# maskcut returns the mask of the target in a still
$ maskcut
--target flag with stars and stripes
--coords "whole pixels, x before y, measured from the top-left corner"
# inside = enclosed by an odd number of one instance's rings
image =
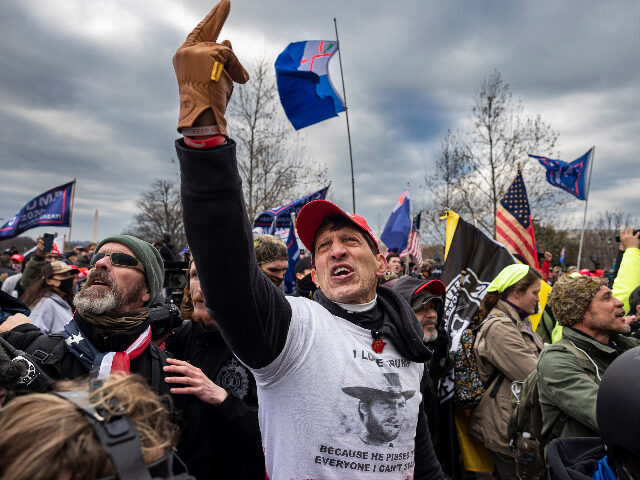
[[[422,252],[420,244],[420,240],[418,231],[420,223],[421,215],[420,211],[414,218],[411,230],[408,239],[407,248],[400,253],[400,257],[405,257],[409,255],[413,256],[414,262],[416,266],[420,269],[423,261]]]
[[[535,238],[528,199],[521,172],[518,172],[514,180],[500,200],[498,205],[496,219],[496,240],[504,245],[512,254],[518,254],[523,257],[527,264],[538,269],[539,265],[536,251]]]

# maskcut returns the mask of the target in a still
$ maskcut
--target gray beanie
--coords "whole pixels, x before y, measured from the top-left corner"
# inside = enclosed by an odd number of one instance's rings
[[[98,253],[100,249],[104,244],[112,242],[121,244],[129,248],[134,254],[137,259],[142,262],[145,268],[146,281],[150,291],[150,301],[145,304],[147,306],[160,294],[164,280],[164,266],[163,261],[157,249],[147,242],[130,235],[116,235],[103,239],[97,246],[95,252]]]

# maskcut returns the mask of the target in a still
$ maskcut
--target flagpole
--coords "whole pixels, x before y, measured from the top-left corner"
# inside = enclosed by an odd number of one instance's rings
[[[585,227],[586,227],[587,208],[590,191],[591,173],[595,155],[595,146],[593,146],[591,150],[592,150],[589,168],[589,176],[587,189],[587,193],[585,201],[585,206],[584,210],[583,223],[580,241],[577,263],[577,270],[580,270],[581,257],[583,245]]]
[[[73,183],[72,192],[72,196],[70,212],[69,224],[68,245],[67,245],[69,250],[71,246],[72,221],[73,217],[74,205],[75,196],[76,182],[76,178],[74,178]],[[63,244],[63,251],[64,249],[65,248]]]
[[[353,164],[352,147],[350,134],[350,130],[348,110],[345,87],[343,71],[341,59],[341,51],[340,44],[338,36],[337,21],[334,16],[334,24],[336,36],[336,41],[338,44],[338,53],[342,84],[344,101],[345,103],[345,113],[347,129],[349,150],[350,158],[351,176],[352,186],[352,193],[353,213],[356,214],[355,193],[354,171]]]

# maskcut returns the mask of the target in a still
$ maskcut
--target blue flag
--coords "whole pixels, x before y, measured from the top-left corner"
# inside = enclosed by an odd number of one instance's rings
[[[293,227],[289,229],[288,239],[286,243],[288,251],[288,268],[285,274],[284,282],[285,284],[285,293],[289,294],[293,293],[296,284],[295,267],[300,258],[300,252],[295,233],[295,229]]]
[[[334,41],[304,41],[289,44],[285,50],[279,55],[275,63],[276,75],[278,90],[281,102],[287,116],[293,126],[297,130],[333,117],[345,110],[344,103],[331,84],[328,73],[328,62],[338,49],[338,44]]]
[[[72,192],[75,181],[56,187],[33,198],[14,216],[0,228],[0,239],[9,239],[19,235],[25,231],[33,228],[46,226],[65,227],[69,227],[71,220],[71,214]]]
[[[292,224],[291,221],[291,215],[293,212],[296,216],[303,206],[312,201],[316,200],[325,199],[328,191],[329,186],[314,192],[306,195],[284,205],[262,212],[256,219],[254,223],[254,229],[258,229],[262,234],[275,234],[276,231],[290,228]]]
[[[408,238],[411,228],[409,190],[406,190],[400,197],[396,203],[380,237],[382,241],[387,247],[389,251],[396,252],[401,252],[406,249],[408,242]]]
[[[534,155],[529,155],[529,157],[537,159],[547,170],[546,175],[548,182],[552,185],[562,189],[573,195],[580,200],[586,200],[588,193],[588,184],[589,166],[593,156],[593,147],[587,153],[570,163],[562,161]]]

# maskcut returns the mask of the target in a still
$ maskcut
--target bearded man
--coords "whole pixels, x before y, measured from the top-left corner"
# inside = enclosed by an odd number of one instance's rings
[[[180,359],[201,370],[208,378],[214,380],[208,385],[211,393],[210,409],[210,427],[215,433],[208,445],[201,445],[200,448],[209,452],[211,464],[215,465],[218,478],[264,479],[264,459],[258,422],[258,400],[255,380],[250,370],[240,363],[225,343],[215,320],[206,309],[195,264],[191,262],[181,308],[182,317],[186,320],[181,327],[173,331],[166,341],[166,350]]]
[[[14,315],[0,325],[3,338],[16,348],[30,354],[38,367],[54,380],[75,378],[87,375],[103,379],[114,372],[132,372],[142,375],[158,394],[174,393],[173,402],[177,415],[182,417],[182,429],[178,452],[187,465],[191,474],[200,479],[217,478],[216,465],[211,464],[209,452],[200,448],[215,434],[210,426],[211,418],[210,409],[202,403],[213,403],[210,380],[198,369],[182,361],[169,358],[157,347],[151,343],[151,330],[148,315],[150,301],[160,294],[164,277],[163,262],[157,250],[149,243],[128,235],[119,235],[104,239],[97,247],[90,263],[90,270],[83,288],[73,299],[77,309],[71,321],[65,325],[61,335],[45,335],[23,315]],[[186,378],[191,383],[188,392],[182,385]],[[179,387],[169,388],[166,383],[177,383]],[[177,377],[164,376],[170,373],[178,373]]]
[[[411,308],[397,293],[377,286],[388,265],[366,220],[322,199],[310,202],[299,213],[296,224],[298,236],[312,256],[312,279],[318,287],[313,300],[301,297],[285,296],[262,272],[257,262],[235,154],[235,142],[227,137],[225,112],[235,81],[245,83],[249,77],[227,42],[215,43],[230,10],[229,0],[222,0],[191,33],[173,58],[180,91],[180,111],[178,129],[184,136],[175,142],[181,169],[181,189],[185,230],[197,267],[205,302],[233,353],[254,373],[260,400],[259,418],[267,475],[271,480],[357,478],[393,480],[445,478],[432,448],[419,390],[423,370],[432,353],[423,342],[423,330]],[[375,402],[359,402],[343,388],[380,389],[380,378],[387,375],[385,390],[401,388],[402,399],[383,423],[387,422],[390,441],[364,436],[372,444],[363,444],[360,415],[366,416]],[[378,410],[389,408],[375,403]]]

